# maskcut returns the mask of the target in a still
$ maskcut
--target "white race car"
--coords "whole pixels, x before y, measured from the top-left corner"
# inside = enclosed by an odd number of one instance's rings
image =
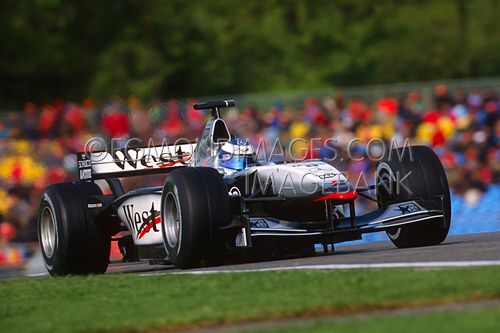
[[[314,255],[316,244],[330,245],[340,242],[360,239],[363,233],[385,231],[397,247],[409,247],[439,244],[446,238],[450,225],[450,198],[446,175],[438,158],[430,148],[421,145],[390,150],[378,164],[376,185],[355,188],[340,171],[328,163],[318,160],[284,162],[257,161],[252,147],[247,141],[232,136],[219,112],[220,108],[236,106],[233,100],[197,104],[193,108],[210,110],[212,115],[196,142],[140,148],[127,147],[111,152],[84,152],[78,154],[80,181],[61,183],[49,186],[42,195],[38,218],[39,242],[47,269],[53,275],[104,273],[108,267],[111,241],[117,241],[126,261],[145,260],[156,263],[167,261],[180,268],[196,267],[229,261],[279,257],[286,255]],[[165,173],[165,186],[141,188],[125,193],[119,178],[154,173]],[[359,194],[378,203],[378,208],[364,215],[356,215],[354,203]],[[106,180],[113,194],[104,195],[95,180]],[[376,191],[376,198],[366,194],[371,190]]]

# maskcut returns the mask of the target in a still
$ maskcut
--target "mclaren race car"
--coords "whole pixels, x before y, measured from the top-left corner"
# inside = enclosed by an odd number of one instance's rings
[[[197,141],[149,147],[125,147],[112,151],[88,151],[77,154],[80,181],[60,183],[49,186],[42,195],[38,217],[39,242],[46,266],[51,275],[104,273],[108,267],[111,241],[117,241],[126,261],[147,260],[154,263],[169,262],[179,268],[199,267],[229,261],[253,260],[296,255],[314,255],[317,243],[327,247],[336,243],[360,239],[363,233],[385,231],[397,247],[413,247],[439,244],[446,238],[450,225],[450,198],[446,175],[436,154],[426,146],[412,146],[388,150],[378,164],[375,184],[356,188],[335,166],[320,160],[307,160],[295,162],[258,161],[252,147],[248,142],[231,134],[220,114],[221,109],[236,106],[233,100],[202,103],[194,105],[195,110],[210,110],[211,115]],[[161,173],[165,175],[164,185],[124,191],[120,178]],[[357,216],[355,202],[360,195],[375,201],[378,208]],[[98,183],[105,181],[112,193],[104,195]]]

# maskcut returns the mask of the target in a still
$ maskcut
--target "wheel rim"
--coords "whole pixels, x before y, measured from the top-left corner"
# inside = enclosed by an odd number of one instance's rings
[[[391,228],[387,230],[387,233],[390,238],[394,240],[398,238],[401,232],[401,228],[399,227],[397,228]]]
[[[173,248],[177,245],[179,238],[181,221],[176,199],[173,193],[168,193],[165,200],[163,212],[165,233],[169,247]]]
[[[377,185],[377,198],[380,203],[384,205],[390,202],[397,201],[397,195],[396,190],[394,186],[394,176],[391,171],[386,168],[380,168],[377,171],[376,183]],[[398,238],[401,232],[401,227],[395,227],[386,230],[388,235],[390,239],[394,240]],[[381,183],[385,181],[389,183],[388,188]]]
[[[384,204],[386,204],[395,200],[396,195],[393,181],[394,181],[393,177],[390,171],[384,168],[378,171],[376,179],[378,201]],[[384,182],[385,186],[381,184]]]
[[[54,254],[55,248],[56,248],[57,236],[55,219],[51,210],[49,207],[44,207],[41,215],[40,226],[40,236],[41,240],[42,248],[47,258],[51,258]]]

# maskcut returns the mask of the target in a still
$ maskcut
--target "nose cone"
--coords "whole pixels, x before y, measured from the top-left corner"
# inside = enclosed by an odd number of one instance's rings
[[[351,189],[344,175],[332,166],[321,161],[308,161],[299,163],[290,163],[255,167],[261,183],[266,184],[272,183],[273,194],[288,197],[301,197],[315,195],[322,195],[330,193],[346,191]]]

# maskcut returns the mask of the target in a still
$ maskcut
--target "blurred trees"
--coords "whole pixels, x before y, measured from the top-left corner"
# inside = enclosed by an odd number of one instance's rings
[[[59,97],[78,101],[89,95],[101,99],[132,94],[148,99],[276,90],[307,89],[336,85],[346,85],[494,75],[500,75],[500,24],[498,18],[500,5],[498,0],[427,0],[404,1],[388,0],[315,0],[217,0],[119,1],[37,0],[25,1],[5,0],[0,3],[0,108],[18,107],[28,100],[39,102],[49,101]]]

